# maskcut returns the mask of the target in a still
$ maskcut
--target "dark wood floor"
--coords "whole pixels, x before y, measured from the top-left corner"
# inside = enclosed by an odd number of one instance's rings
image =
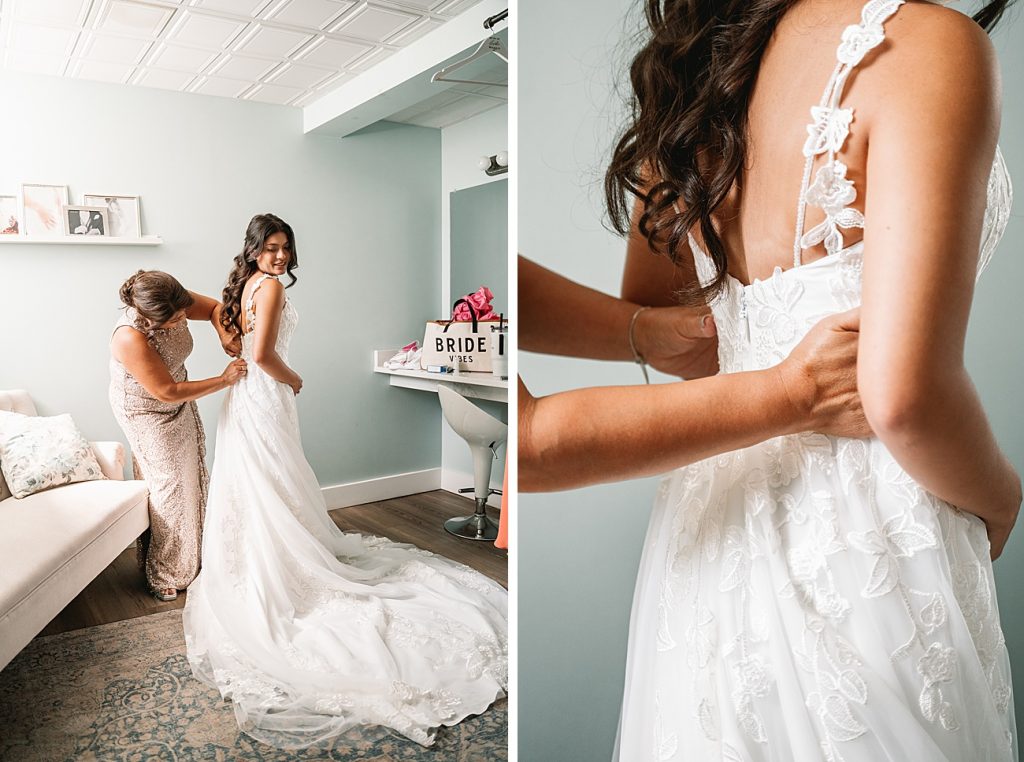
[[[473,513],[473,500],[438,490],[394,499],[338,509],[330,512],[333,519],[342,530],[384,536],[396,542],[406,542],[468,565],[507,587],[507,552],[494,547],[493,543],[462,540],[447,534],[442,527],[444,519]],[[48,635],[184,607],[186,593],[180,593],[175,602],[162,603],[148,593],[143,577],[136,563],[134,549],[127,549],[48,624],[41,634]]]

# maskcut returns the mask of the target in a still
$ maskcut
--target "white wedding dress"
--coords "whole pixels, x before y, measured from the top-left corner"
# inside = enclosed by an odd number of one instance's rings
[[[201,573],[189,588],[183,618],[188,657],[195,676],[231,699],[240,728],[259,740],[278,747],[295,748],[320,743],[360,724],[385,725],[423,745],[432,744],[436,729],[481,712],[506,693],[507,681],[507,593],[500,585],[465,566],[408,545],[339,531],[329,516],[315,476],[302,453],[294,393],[291,388],[271,378],[252,360],[253,333],[243,336],[242,357],[248,361],[248,374],[228,390],[220,415],[203,538]],[[298,314],[286,299],[276,349],[285,362]],[[246,306],[250,328],[255,324],[251,295]]]
[[[683,760],[877,762],[992,762],[1016,759],[1009,662],[999,619],[989,546],[983,522],[937,499],[913,481],[878,440],[856,440],[809,433],[781,437],[677,470],[663,479],[650,522],[635,590],[617,756],[623,762]],[[871,0],[864,9],[861,22],[844,32],[836,68],[808,129],[794,268],[745,286],[731,277],[712,307],[718,330],[721,372],[764,369],[780,362],[820,318],[860,304],[862,244],[844,247],[839,228],[863,227],[863,217],[849,205],[857,195],[837,154],[845,142],[853,110],[839,105],[848,73],[883,39],[883,23],[902,3],[895,0]],[[979,270],[987,264],[1008,220],[1011,193],[1005,166],[998,149],[989,182]],[[690,237],[700,279],[707,284],[715,273],[709,258]],[[823,207],[826,220],[803,235],[805,203]],[[800,250],[823,241],[829,256],[800,267]],[[812,163],[820,164],[811,184]]]

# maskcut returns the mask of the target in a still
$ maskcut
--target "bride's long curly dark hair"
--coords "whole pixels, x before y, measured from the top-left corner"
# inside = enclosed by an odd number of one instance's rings
[[[633,197],[640,199],[643,206],[638,228],[654,251],[665,254],[675,263],[689,231],[697,227],[716,269],[716,278],[704,288],[695,282],[679,293],[682,303],[701,305],[720,290],[727,272],[727,257],[722,240],[714,228],[711,215],[726,198],[734,183],[741,181],[747,150],[747,119],[750,98],[764,51],[780,19],[798,0],[644,0],[650,37],[631,63],[632,111],[630,121],[617,143],[605,177],[605,196],[612,227],[623,236],[630,230]],[[990,33],[1013,0],[996,0],[985,5],[972,19]],[[648,178],[657,178],[650,188]],[[681,213],[673,207],[679,201]]]
[[[254,216],[248,224],[243,250],[234,258],[233,265],[222,293],[223,308],[220,317],[221,324],[228,330],[237,334],[241,333],[240,321],[242,292],[249,277],[258,270],[257,259],[264,249],[268,238],[277,233],[285,233],[287,240],[287,247],[291,255],[285,271],[291,280],[285,287],[293,286],[298,278],[292,273],[298,266],[297,254],[294,234],[290,225],[275,215],[267,213]]]

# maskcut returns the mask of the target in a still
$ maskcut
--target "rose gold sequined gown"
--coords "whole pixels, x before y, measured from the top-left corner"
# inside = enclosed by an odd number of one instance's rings
[[[201,555],[201,540],[209,476],[205,463],[205,435],[195,402],[165,403],[154,398],[119,361],[111,357],[109,398],[111,406],[131,448],[135,479],[146,479],[150,492],[150,528],[138,540],[139,559],[151,589],[186,588],[198,574]],[[193,341],[185,320],[179,326],[152,332],[149,342],[159,354],[176,383],[188,379],[184,361],[192,351]],[[136,311],[128,307],[114,329],[127,326],[139,331]]]

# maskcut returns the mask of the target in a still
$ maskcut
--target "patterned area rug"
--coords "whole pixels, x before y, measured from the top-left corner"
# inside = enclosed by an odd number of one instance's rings
[[[180,610],[176,610],[36,639],[0,673],[0,760],[15,762],[55,762],[61,760],[84,760],[138,762],[206,760],[280,762],[291,760],[337,760],[347,762],[486,762],[507,760],[507,701],[501,701],[482,715],[474,716],[451,728],[441,728],[434,746],[428,749],[382,727],[371,726],[355,729],[336,740],[330,749],[283,751],[262,744],[239,732],[230,705],[218,693],[193,678],[184,651]]]

